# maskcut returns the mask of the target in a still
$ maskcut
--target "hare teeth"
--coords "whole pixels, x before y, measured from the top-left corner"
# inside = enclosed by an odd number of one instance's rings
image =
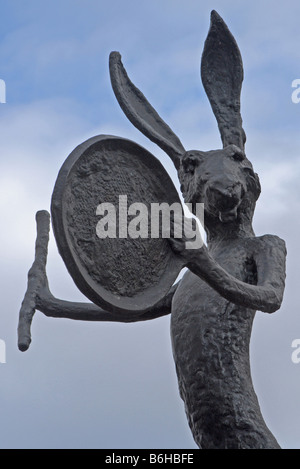
[[[237,216],[237,212],[238,206],[237,206],[232,209],[227,211],[219,211],[219,220],[223,223],[227,223],[236,220]]]

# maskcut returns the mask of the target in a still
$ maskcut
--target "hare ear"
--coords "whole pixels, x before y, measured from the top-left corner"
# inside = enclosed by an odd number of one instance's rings
[[[246,138],[242,125],[242,120],[240,112],[240,97],[243,78],[243,68],[241,55],[235,39],[222,19],[214,9],[211,13],[211,25],[205,43],[201,63],[201,76],[203,85],[218,123],[219,129],[224,147],[233,143],[243,150]]]
[[[178,138],[158,114],[138,88],[131,82],[121,61],[121,55],[117,52],[111,52],[109,62],[110,74],[113,91],[123,111],[132,124],[139,129],[142,133],[159,146],[170,156],[176,168],[179,169],[181,158],[186,151]]]

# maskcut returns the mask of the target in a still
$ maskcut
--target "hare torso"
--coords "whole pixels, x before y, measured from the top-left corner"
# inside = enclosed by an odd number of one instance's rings
[[[256,395],[253,389],[250,373],[249,354],[249,340],[255,311],[234,305],[226,300],[197,276],[188,271],[184,276],[174,296],[172,307],[171,323],[172,345],[181,396],[184,401],[189,421],[196,443],[202,448],[249,448],[276,447],[277,443],[265,425],[262,416],[261,421],[257,421],[257,415],[261,415]],[[214,254],[215,259],[224,269],[237,278],[248,283],[255,283],[256,279],[255,263],[252,258],[253,252],[260,238],[234,241],[231,245],[226,244],[226,249],[219,248]]]

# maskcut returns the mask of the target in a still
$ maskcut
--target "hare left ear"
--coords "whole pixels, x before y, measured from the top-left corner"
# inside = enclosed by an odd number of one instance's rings
[[[242,127],[242,120],[240,112],[240,97],[243,78],[243,67],[241,55],[235,39],[222,19],[214,9],[211,13],[211,23],[207,38],[205,42],[201,63],[201,74],[202,82],[219,126],[223,147],[234,144],[243,150],[246,139],[245,133]]]

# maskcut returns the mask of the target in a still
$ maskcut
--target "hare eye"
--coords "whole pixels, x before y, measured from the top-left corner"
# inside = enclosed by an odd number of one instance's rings
[[[231,156],[232,159],[233,157],[233,160],[238,161],[243,161],[245,158],[245,154],[241,151],[235,151]]]
[[[198,164],[199,163],[196,157],[191,156],[187,158],[183,161],[183,166],[186,173],[194,174],[195,168]]]
[[[244,169],[243,167],[244,172],[249,176],[255,179],[255,175],[254,171],[250,168],[249,167],[245,167]]]

